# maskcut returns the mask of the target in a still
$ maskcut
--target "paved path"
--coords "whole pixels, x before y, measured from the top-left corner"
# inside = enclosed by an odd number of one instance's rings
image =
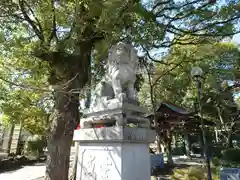
[[[22,168],[15,170],[2,173],[0,173],[0,180],[41,180],[45,173],[45,163],[41,163],[37,164],[29,166],[23,166]],[[75,149],[73,146],[71,150],[70,163],[70,168],[73,164],[73,162],[75,154]]]
[[[6,172],[0,174],[0,180],[31,180],[35,179],[44,175],[45,171],[45,164],[34,164],[36,165],[28,166],[24,166],[20,169],[15,170]]]
[[[43,163],[39,164],[37,164],[29,166],[24,166],[20,169],[10,171],[0,174],[0,180],[42,180],[45,173],[45,164]],[[197,162],[197,160],[195,159],[191,160],[187,160],[186,157],[180,156],[175,156],[173,159],[176,164],[180,164],[195,165],[200,165],[203,163],[201,162]],[[71,166],[73,158],[74,158],[74,149],[72,149],[72,155],[70,158],[70,166]],[[170,179],[170,177],[168,176],[161,176],[158,178],[163,179]]]

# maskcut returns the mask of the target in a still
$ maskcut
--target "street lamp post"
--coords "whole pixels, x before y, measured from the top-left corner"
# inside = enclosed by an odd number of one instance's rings
[[[200,115],[201,125],[201,130],[203,139],[204,151],[204,155],[206,162],[207,168],[208,180],[212,180],[211,170],[209,154],[208,153],[208,148],[206,138],[206,134],[204,125],[204,121],[202,115],[203,115],[202,111],[201,98],[201,80],[203,71],[202,70],[200,67],[195,67],[191,69],[191,74],[193,78],[196,83],[197,88],[198,106]]]

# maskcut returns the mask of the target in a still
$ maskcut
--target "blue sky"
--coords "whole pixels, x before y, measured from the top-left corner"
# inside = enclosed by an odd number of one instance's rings
[[[238,34],[237,34],[233,37],[232,41],[238,44],[240,44],[240,33]]]

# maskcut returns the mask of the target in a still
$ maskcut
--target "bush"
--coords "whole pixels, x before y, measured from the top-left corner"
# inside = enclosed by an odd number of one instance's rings
[[[228,148],[230,149],[226,149],[222,151],[222,160],[229,162],[235,162],[240,163],[240,148]]]
[[[202,153],[202,149],[200,147],[197,143],[193,143],[191,146],[191,147],[193,154],[201,154]]]
[[[177,180],[181,179],[186,180],[207,180],[207,169],[205,167],[195,166],[190,166],[192,167],[181,169],[174,169],[174,173],[171,177],[172,180]],[[213,180],[217,180],[219,179],[219,175],[215,169],[212,169],[212,178]]]
[[[171,177],[172,180],[176,180],[181,179],[185,180],[187,178],[188,170],[189,169],[174,169],[174,171],[172,172],[174,172],[172,176]]]
[[[188,172],[187,176],[189,180],[190,179],[194,180],[192,179],[196,180],[194,179],[198,180],[203,179],[201,180],[206,179],[206,173],[205,175],[206,169],[202,167],[190,167],[188,171]]]
[[[240,163],[239,162],[229,161],[222,161],[221,164],[222,167],[231,168],[240,168]]]
[[[222,151],[222,158],[220,159],[217,157],[213,157],[212,160],[212,165],[215,167],[221,167],[219,166],[230,168],[240,168],[239,153],[240,153],[239,151],[240,149],[236,148],[230,148],[232,149],[227,149]]]
[[[179,147],[173,148],[172,153],[174,155],[184,155],[184,147],[182,146],[183,147]]]
[[[217,167],[221,165],[221,163],[220,159],[216,158],[218,157],[214,157],[213,156],[212,161],[213,166]]]
[[[212,146],[210,149],[211,151],[211,155],[212,157],[216,157],[221,158],[223,150],[225,150],[225,147],[224,147],[217,145],[216,146]]]
[[[25,141],[24,153],[29,155],[33,155],[37,157],[38,159],[42,153],[43,155],[43,148],[46,147],[46,140],[40,136],[34,135],[34,136],[27,138],[26,143]]]

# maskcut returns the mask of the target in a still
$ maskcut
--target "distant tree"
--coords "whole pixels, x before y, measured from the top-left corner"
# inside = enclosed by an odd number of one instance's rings
[[[215,42],[206,44],[182,46],[177,45],[172,47],[168,54],[162,60],[162,62],[155,64],[155,70],[150,73],[150,78],[146,76],[145,81],[140,92],[139,91],[140,98],[139,98],[143,105],[152,108],[151,104],[154,103],[158,104],[162,101],[169,101],[178,105],[185,107],[190,110],[194,111],[197,100],[196,87],[194,82],[190,74],[191,68],[195,66],[200,66],[203,70],[204,73],[202,82],[203,86],[201,91],[202,95],[201,101],[203,106],[204,117],[211,120],[215,121],[220,129],[226,129],[226,133],[222,134],[226,143],[231,147],[231,139],[234,128],[236,124],[237,116],[236,105],[233,99],[233,92],[230,84],[226,83],[235,79],[235,73],[234,69],[239,58],[240,52],[237,46],[231,43],[213,43]],[[154,101],[150,101],[152,97]]]

